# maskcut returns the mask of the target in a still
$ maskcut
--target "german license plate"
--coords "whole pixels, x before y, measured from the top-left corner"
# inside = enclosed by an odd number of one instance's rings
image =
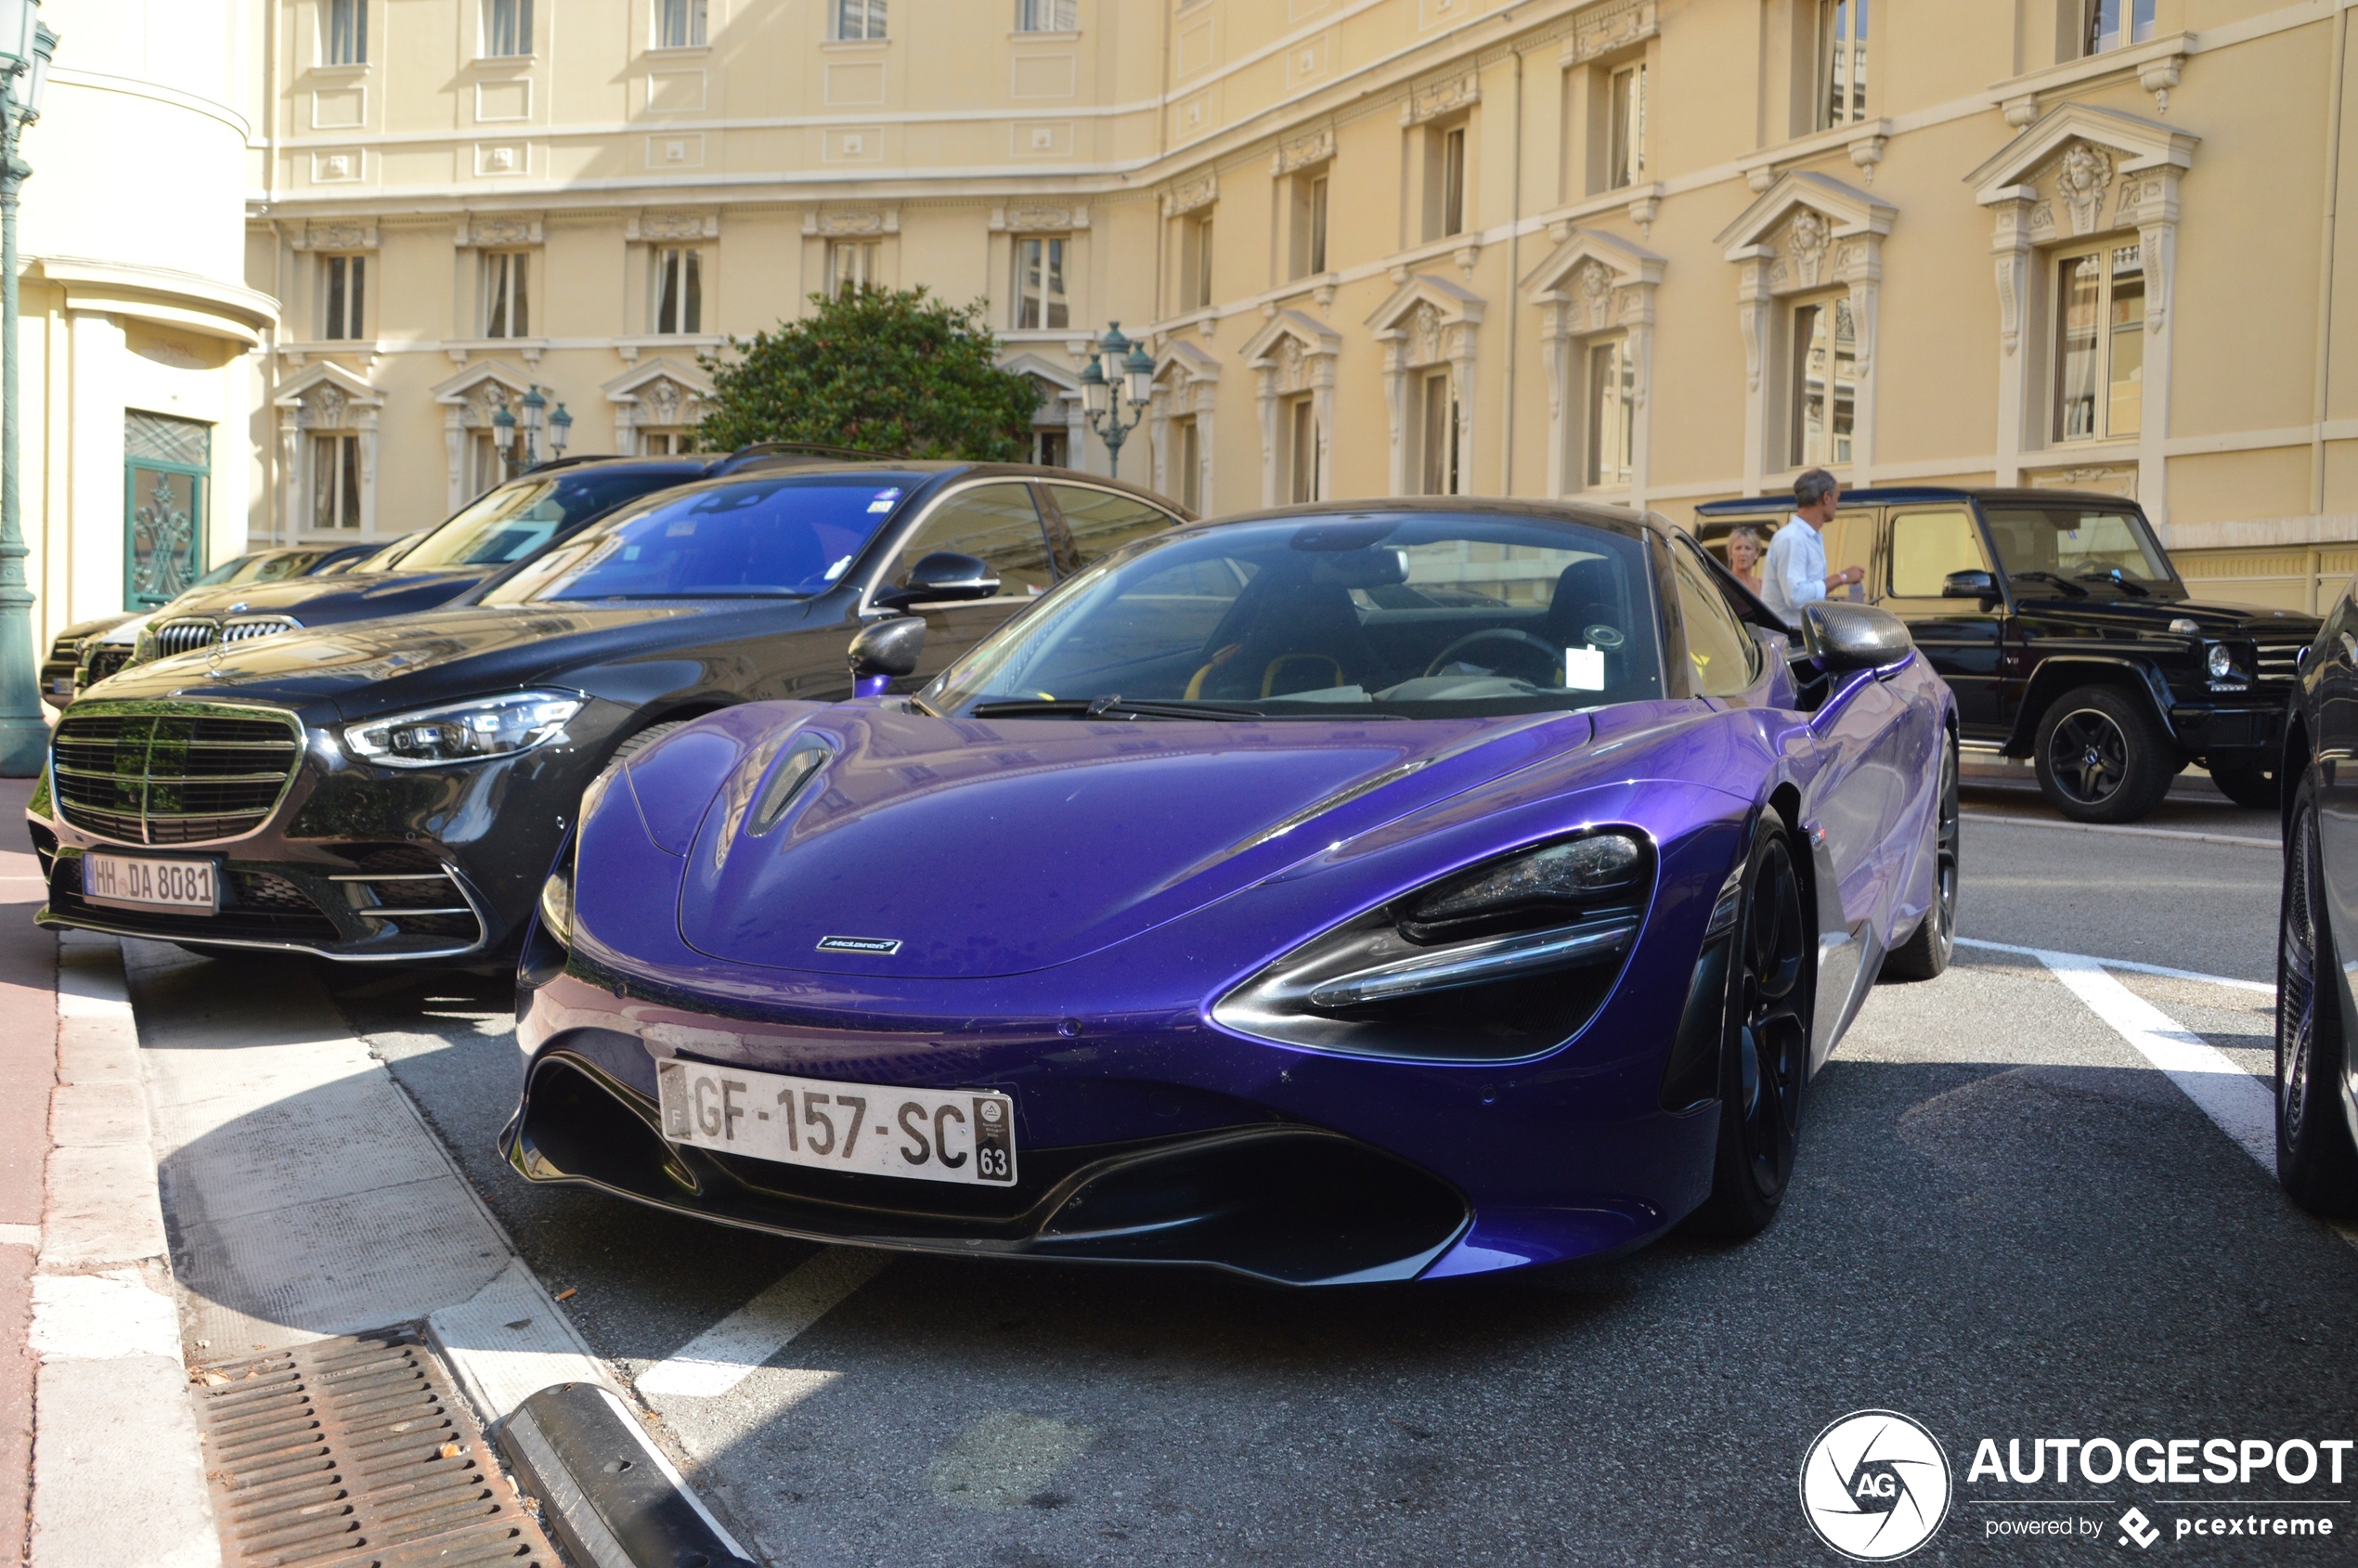
[[[168,910],[177,913],[212,915],[218,911],[217,879],[213,862],[201,861],[158,860],[87,852],[83,856],[84,897],[94,904]]]
[[[1011,1097],[997,1092],[926,1090],[820,1081],[674,1059],[657,1064],[664,1136],[677,1143],[812,1168],[973,1185],[1012,1185],[1017,1177]]]

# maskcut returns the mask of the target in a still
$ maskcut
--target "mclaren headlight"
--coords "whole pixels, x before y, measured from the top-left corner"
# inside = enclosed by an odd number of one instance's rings
[[[580,696],[564,692],[522,692],[348,724],[343,729],[344,748],[356,758],[384,766],[416,768],[472,762],[515,755],[565,736],[564,725],[586,705]]]
[[[1607,829],[1517,851],[1442,879],[1302,944],[1219,1000],[1213,1020],[1237,1032],[1289,1044],[1367,1056],[1465,1060],[1510,1059],[1548,1051],[1578,1030],[1607,995],[1639,932],[1654,870],[1652,845],[1634,833]]]

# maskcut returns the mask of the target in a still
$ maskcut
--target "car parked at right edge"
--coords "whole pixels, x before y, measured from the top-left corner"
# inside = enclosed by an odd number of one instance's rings
[[[2347,590],[2326,615],[2313,644],[2304,652],[2286,716],[2282,774],[2286,786],[2274,1061],[2276,1166],[2283,1188],[2302,1207],[2332,1218],[2358,1218],[2358,1078],[2350,1046],[2358,997],[2348,965],[2358,953],[2358,610]]]
[[[1903,618],[1918,649],[1957,694],[1963,749],[2033,759],[2041,790],[2061,813],[2079,822],[2123,823],[2149,814],[2190,760],[2207,768],[2220,790],[2239,804],[2274,810],[2280,803],[2280,726],[2298,654],[2317,635],[2318,618],[2301,612],[2195,600],[2137,504],[2111,496],[2050,490],[1913,486],[1846,490],[1824,537],[1828,565],[1866,568],[1862,597]],[[1717,554],[1739,525],[1766,537],[1791,514],[1789,496],[1709,503],[1696,509],[1697,536]]]

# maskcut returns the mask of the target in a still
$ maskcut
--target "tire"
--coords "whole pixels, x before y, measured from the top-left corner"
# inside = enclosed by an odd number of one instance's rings
[[[1885,957],[1880,978],[1906,980],[1928,980],[1944,973],[1953,954],[1956,904],[1960,874],[1959,763],[1955,736],[1945,734],[1936,835],[1936,898],[1912,936]]]
[[[1719,1134],[1711,1191],[1697,1217],[1704,1228],[1736,1240],[1756,1235],[1775,1218],[1793,1171],[1801,1095],[1808,1067],[1813,952],[1802,901],[1803,883],[1785,825],[1771,812],[1761,817],[1747,861],[1722,1030]]]
[[[647,749],[667,735],[684,727],[692,719],[679,719],[656,723],[631,734],[621,743],[609,759],[608,766],[626,761],[630,758]]]
[[[2283,804],[2283,787],[2279,771],[2274,768],[2261,764],[2215,762],[2208,765],[2212,783],[2234,803],[2249,809],[2279,811]]]
[[[2142,701],[2118,688],[2089,685],[2067,692],[2050,706],[2037,727],[2034,758],[2038,782],[2047,799],[2064,815],[2075,821],[2107,823],[2131,822],[2146,815],[2161,801],[2181,764],[2176,748]]]
[[[2358,1218],[2358,1152],[2341,1099],[2347,1044],[2337,989],[2341,982],[2326,907],[2325,871],[2318,837],[2315,785],[2305,780],[2297,794],[2287,849],[2280,921],[2274,1083],[2277,1174],[2286,1192],[2305,1210],[2333,1218]]]

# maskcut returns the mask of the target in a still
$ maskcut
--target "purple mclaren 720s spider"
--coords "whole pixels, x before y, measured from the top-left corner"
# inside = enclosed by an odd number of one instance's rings
[[[1954,702],[1892,616],[1859,603],[1812,604],[1797,638],[1673,525],[1610,508],[1439,498],[1298,508],[1152,534],[1059,583],[913,695],[881,694],[913,661],[914,618],[875,622],[852,644],[867,696],[838,703],[755,703],[704,716],[607,770],[591,786],[528,933],[519,978],[525,1088],[502,1149],[526,1180],[587,1185],[694,1216],[805,1238],[940,1253],[1208,1265],[1285,1285],[1431,1279],[1609,1255],[1685,1221],[1745,1237],[1771,1222],[1791,1178],[1805,1089],[1880,974],[1929,978],[1949,962],[1959,867]]]

